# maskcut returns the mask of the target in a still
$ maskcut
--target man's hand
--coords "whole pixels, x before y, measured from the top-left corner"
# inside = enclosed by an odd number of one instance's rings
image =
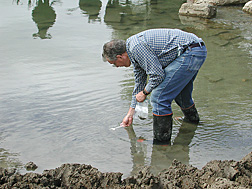
[[[133,108],[129,108],[129,110],[127,114],[124,118],[121,124],[120,125],[124,127],[129,126],[131,125],[133,121],[133,117],[135,112],[135,109]]]
[[[146,98],[146,96],[143,92],[142,90],[141,92],[139,92],[136,96],[136,100],[139,102],[143,102]]]

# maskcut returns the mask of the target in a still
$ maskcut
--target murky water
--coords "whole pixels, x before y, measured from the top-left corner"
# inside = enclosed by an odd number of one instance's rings
[[[51,2],[16,0],[5,0],[0,2],[0,51],[1,55],[0,64],[0,167],[17,167],[23,173],[22,164],[32,161],[38,165],[37,173],[47,169],[55,168],[64,163],[81,163],[90,164],[102,171],[123,172],[124,176],[128,176],[142,166],[151,164],[153,172],[157,172],[169,166],[174,158],[200,168],[209,161],[215,159],[230,159],[239,160],[252,150],[252,131],[251,127],[252,117],[251,113],[252,105],[251,91],[252,81],[252,35],[251,16],[242,12],[240,7],[218,7],[217,18],[210,20],[204,20],[195,18],[179,17],[177,13],[182,1],[172,0],[148,0],[120,1],[78,0],[65,1],[56,0]],[[102,44],[113,38],[121,38],[125,39],[131,35],[146,29],[159,27],[178,28],[197,34],[206,42],[208,50],[208,57],[195,82],[194,98],[202,120],[198,126],[176,122],[174,124],[171,146],[152,146],[152,116],[150,112],[148,119],[144,120],[135,119],[132,127],[125,129],[121,128],[114,131],[108,130],[112,127],[117,127],[128,110],[134,82],[132,69],[122,68],[116,69],[101,60]],[[175,117],[183,115],[174,103],[173,108]]]

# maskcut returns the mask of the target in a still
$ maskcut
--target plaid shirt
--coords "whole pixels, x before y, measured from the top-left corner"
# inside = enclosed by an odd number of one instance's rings
[[[163,69],[166,67],[174,60],[178,57],[180,52],[182,52],[184,45],[201,42],[203,40],[194,35],[195,34],[185,32],[178,29],[151,29],[139,33],[128,38],[126,42],[126,50],[130,60],[134,67],[135,85],[132,96],[131,108],[135,108],[136,104],[136,100],[135,95],[141,91],[145,88],[149,93],[163,81],[165,77],[165,73]],[[147,76],[149,76],[148,84],[147,81]]]

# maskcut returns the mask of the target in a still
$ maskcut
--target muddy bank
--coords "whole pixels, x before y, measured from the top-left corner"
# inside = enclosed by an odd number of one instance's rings
[[[206,164],[202,169],[198,169],[192,166],[183,164],[175,160],[173,162],[170,168],[162,172],[157,176],[151,174],[148,167],[143,169],[134,175],[122,180],[122,173],[103,173],[90,165],[80,164],[64,164],[58,168],[50,170],[45,170],[42,174],[34,173],[27,173],[23,175],[20,174],[14,170],[9,170],[0,168],[0,188],[126,188],[195,188],[252,188],[252,152],[239,161],[230,160],[220,161],[215,160]]]

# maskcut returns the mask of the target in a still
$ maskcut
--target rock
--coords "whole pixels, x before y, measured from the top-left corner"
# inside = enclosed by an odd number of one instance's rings
[[[250,13],[248,14],[252,14],[252,1],[248,1],[250,2],[247,2],[244,6],[242,10],[245,12]]]
[[[159,178],[155,176],[150,172],[150,168],[149,167],[145,167],[137,173],[132,176],[128,177],[129,178],[124,179],[122,185],[125,185],[127,189],[128,188],[162,188]]]
[[[205,18],[212,18],[216,16],[216,11],[217,7],[215,5],[207,3],[191,3],[189,0],[189,3],[183,3],[179,10],[179,14],[185,16],[191,16]]]
[[[187,0],[187,3],[194,3],[195,0]]]
[[[26,170],[29,171],[33,171],[37,169],[38,167],[35,163],[31,162],[28,162],[25,166]]]
[[[230,41],[240,37],[240,36],[237,35],[237,34],[230,32],[226,32],[218,35],[221,40],[225,40]]]
[[[208,185],[208,189],[218,189],[216,188],[220,189],[224,188],[229,189],[227,188],[240,189],[247,189],[244,187],[239,187],[239,183],[234,182],[224,178],[217,178],[213,184],[209,186]]]
[[[11,188],[95,188],[116,188],[120,189],[143,188],[179,188],[183,189],[194,188],[207,188],[211,189],[220,188],[232,188],[239,189],[252,188],[252,152],[239,161],[229,160],[219,161],[221,160],[213,160],[206,164],[201,170],[190,165],[186,165],[176,160],[174,160],[169,168],[162,171],[156,176],[152,174],[149,167],[145,167],[135,174],[127,178],[122,180],[122,173],[103,173],[90,165],[80,164],[64,164],[56,169],[46,170],[41,174],[35,173],[27,173],[23,175],[13,170],[9,170],[0,168],[0,189]]]
[[[248,0],[195,0],[195,3],[201,3],[205,2],[203,3],[208,3],[220,6],[227,5],[233,5],[244,4],[248,2]]]

